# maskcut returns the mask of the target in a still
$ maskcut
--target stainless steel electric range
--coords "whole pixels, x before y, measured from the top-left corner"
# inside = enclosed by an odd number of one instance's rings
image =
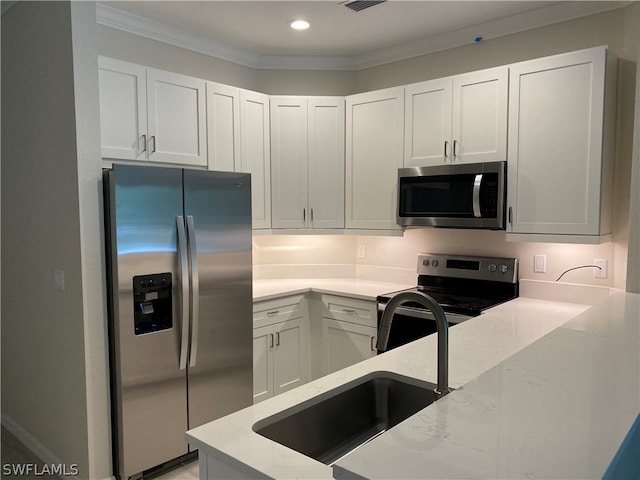
[[[401,291],[421,291],[433,297],[443,308],[450,326],[456,325],[464,321],[479,315],[487,309],[517,297],[519,289],[518,278],[518,260],[513,258],[481,257],[422,253],[418,255],[417,270],[417,287]],[[394,316],[387,351],[436,332],[436,326],[434,318],[430,311],[416,303],[408,302],[397,309]],[[377,297],[378,309],[378,330],[384,308],[391,298],[401,292],[391,292]]]

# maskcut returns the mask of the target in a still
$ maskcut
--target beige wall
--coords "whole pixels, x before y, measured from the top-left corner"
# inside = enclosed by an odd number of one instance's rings
[[[98,54],[160,69],[192,76],[216,82],[259,91],[257,83],[257,75],[254,69],[219,59],[203,54],[107,27],[98,24],[97,30]]]
[[[81,478],[108,478],[111,473],[110,461],[104,301],[99,199],[100,191],[99,124],[97,94],[97,67],[94,32],[95,6],[90,2],[16,2],[2,17],[2,385],[2,423],[46,461],[78,466]],[[64,270],[64,289],[54,288],[54,270]]]

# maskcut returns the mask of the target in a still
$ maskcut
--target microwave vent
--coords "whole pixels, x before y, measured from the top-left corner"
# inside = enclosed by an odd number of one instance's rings
[[[356,12],[359,12],[363,10],[385,2],[387,0],[368,1],[362,0],[356,0],[352,1],[343,2],[344,6]]]

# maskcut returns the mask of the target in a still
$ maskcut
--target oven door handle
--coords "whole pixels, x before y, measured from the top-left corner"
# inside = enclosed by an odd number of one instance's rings
[[[480,197],[480,190],[483,178],[483,174],[477,174],[475,177],[473,189],[473,209],[474,217],[481,218]]]

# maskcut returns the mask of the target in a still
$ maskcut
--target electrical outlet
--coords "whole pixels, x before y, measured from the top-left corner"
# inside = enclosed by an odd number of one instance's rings
[[[534,272],[537,273],[546,273],[546,255],[534,255]]]
[[[364,245],[358,245],[358,258],[366,258],[366,246]]]
[[[600,268],[594,268],[594,278],[606,279],[608,275],[608,261],[605,259],[594,259],[594,265]]]

